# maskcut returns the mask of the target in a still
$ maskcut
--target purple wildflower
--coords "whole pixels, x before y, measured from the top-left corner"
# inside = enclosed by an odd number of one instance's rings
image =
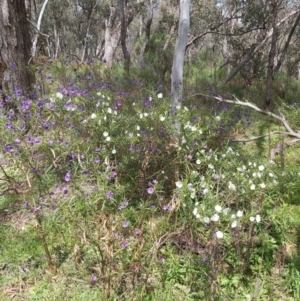
[[[39,206],[34,209],[33,213],[38,213],[41,209],[42,208],[40,204]]]
[[[14,151],[14,147],[10,145],[8,145],[4,147],[4,151],[7,152],[13,152]]]
[[[92,282],[96,282],[97,281],[97,277],[94,275],[92,275],[91,280]]]
[[[98,164],[100,163],[100,158],[96,157],[94,160],[95,163]]]
[[[112,191],[109,191],[106,195],[107,198],[109,199],[113,198],[113,194],[114,195]]]
[[[150,194],[150,195],[154,193],[154,188],[153,187],[149,187],[147,190],[148,194]]]
[[[66,182],[69,182],[71,179],[71,173],[69,172],[68,171],[64,178]]]
[[[122,225],[124,227],[122,228],[127,228],[129,226],[129,222],[128,221],[124,221]]]
[[[121,244],[121,246],[123,249],[127,247],[127,244],[124,240]]]
[[[63,190],[63,194],[66,195],[68,192],[68,188],[66,187],[67,186],[63,187],[62,192]]]
[[[164,211],[168,211],[170,209],[169,205],[164,205],[163,208]]]

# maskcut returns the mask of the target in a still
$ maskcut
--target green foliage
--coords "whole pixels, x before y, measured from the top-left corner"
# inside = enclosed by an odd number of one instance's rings
[[[295,251],[286,250],[291,238],[297,240],[295,230],[299,225],[299,173],[293,165],[297,152],[297,145],[287,151],[285,171],[266,161],[267,153],[263,146],[258,155],[257,146],[232,144],[229,140],[246,134],[250,136],[265,129],[265,123],[276,128],[269,120],[260,119],[249,111],[222,104],[201,103],[191,96],[177,110],[177,117],[182,124],[180,145],[173,144],[168,97],[162,87],[157,87],[152,71],[160,66],[158,61],[148,68],[152,78],[138,77],[138,70],[134,70],[132,77],[125,78],[120,68],[115,68],[114,73],[107,73],[98,62],[88,65],[69,65],[57,61],[38,70],[40,87],[30,100],[18,94],[11,99],[16,109],[1,117],[1,151],[0,242],[0,257],[2,300],[9,299],[12,291],[19,298],[30,300],[201,300],[260,300],[271,300],[281,296],[297,298],[299,269],[293,258]],[[192,66],[190,84],[197,80],[202,88],[216,82],[210,66],[204,68],[199,60],[197,68],[203,68],[203,74],[198,76]],[[286,107],[293,123],[297,127],[298,108]],[[153,44],[160,44],[158,36]],[[274,274],[277,269],[285,273]]]

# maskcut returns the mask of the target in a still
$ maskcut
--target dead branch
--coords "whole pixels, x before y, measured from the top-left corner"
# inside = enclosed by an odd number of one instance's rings
[[[284,115],[279,116],[269,111],[268,111],[261,109],[255,105],[247,101],[241,101],[234,96],[235,100],[231,100],[225,99],[219,96],[215,96],[207,95],[201,93],[197,93],[197,94],[192,95],[192,97],[198,96],[202,96],[207,98],[211,98],[221,102],[243,106],[249,107],[250,108],[260,113],[271,117],[279,121],[284,126],[287,131],[288,132],[281,132],[281,135],[282,134],[300,139],[300,133],[299,131],[295,132],[290,126],[287,121]],[[272,132],[278,134],[280,134],[276,132]]]

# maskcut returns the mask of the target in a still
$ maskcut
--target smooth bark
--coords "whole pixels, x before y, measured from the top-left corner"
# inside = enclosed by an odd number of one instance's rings
[[[170,114],[174,119],[173,137],[175,142],[179,143],[180,129],[180,124],[179,120],[176,120],[176,113],[177,107],[181,104],[183,92],[183,73],[185,50],[186,46],[188,37],[190,22],[190,0],[180,0],[180,8],[179,25],[178,34],[175,45],[173,60],[171,79],[171,110]]]
[[[33,59],[35,57],[37,44],[40,32],[42,18],[44,14],[46,6],[47,6],[49,0],[45,0],[42,7],[40,12],[39,14],[38,21],[36,27],[38,32],[35,34],[32,45],[32,55]]]

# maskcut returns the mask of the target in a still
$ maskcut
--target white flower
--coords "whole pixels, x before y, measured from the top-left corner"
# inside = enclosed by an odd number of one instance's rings
[[[193,200],[196,196],[196,193],[194,192],[193,191],[190,195],[190,196]]]
[[[110,108],[108,108],[107,111],[110,115],[112,113],[112,109]]]
[[[265,188],[267,186],[263,183],[261,183],[260,186],[261,188]]]
[[[214,214],[211,218],[212,221],[217,222],[219,219],[219,215],[218,214]]]
[[[214,169],[214,166],[211,164],[209,164],[208,167],[210,169]]]
[[[164,121],[165,119],[165,117],[161,115],[159,117],[160,121]]]
[[[140,113],[139,116],[141,119],[142,119],[144,115],[142,114],[144,113]]]
[[[254,222],[255,218],[255,217],[252,216],[248,219],[252,222]]]
[[[200,159],[197,159],[196,162],[197,165],[200,165],[201,163]]]
[[[204,217],[203,220],[204,223],[208,224],[210,222],[210,218],[208,217]]]
[[[222,207],[220,205],[216,205],[215,207],[215,211],[219,213],[220,212],[222,212]]]
[[[216,120],[219,121],[220,121],[221,117],[220,119],[220,116],[216,116]]]
[[[239,210],[236,215],[238,216],[236,217],[242,217],[243,215],[243,211]]]
[[[135,128],[139,131],[140,130],[140,126],[138,126]]]
[[[180,188],[178,189],[182,188],[183,184],[181,181],[176,181],[178,182],[175,182],[177,188]]]
[[[251,190],[255,190],[255,185],[253,183],[250,187]]]
[[[234,215],[233,213],[231,216],[232,219],[235,219],[236,217],[235,213]]]
[[[116,154],[116,149],[113,149],[112,152],[112,154]]]
[[[58,93],[57,91],[56,96],[58,99],[62,99],[63,98],[63,94],[59,92]]]
[[[216,234],[217,238],[222,239],[224,236],[223,232],[219,231],[217,231]]]
[[[149,114],[148,113],[144,113],[144,115],[146,118]]]
[[[260,179],[262,175],[259,171],[257,174],[258,179],[259,177]]]
[[[198,209],[196,208],[194,208],[193,213],[194,216],[196,216],[198,212]]]
[[[199,134],[202,134],[203,133],[201,129],[199,130]]]
[[[258,167],[259,171],[263,171],[264,170],[264,166],[262,165],[261,165]]]
[[[228,187],[230,190],[234,190],[235,191],[236,190],[236,186],[230,181],[229,182]]]
[[[161,98],[163,98],[163,94],[161,93],[160,93],[156,96],[160,99]]]
[[[89,118],[94,119],[96,118],[96,114],[94,113],[90,115],[92,116]]]
[[[269,175],[270,177],[274,177],[274,174],[270,172]]]
[[[256,215],[256,217],[255,218],[257,223],[260,223],[261,219],[260,215]]]
[[[191,126],[190,128],[192,132],[196,131],[198,129],[194,126]]]
[[[109,133],[108,135],[108,132],[103,132],[103,136],[106,137],[108,137]]]
[[[112,139],[109,137],[110,136],[106,137],[106,141],[108,141],[108,142]]]
[[[198,212],[196,215],[197,220],[198,219],[200,218],[200,214]]]
[[[234,220],[231,225],[231,228],[236,228],[237,226],[237,222],[238,221]]]

